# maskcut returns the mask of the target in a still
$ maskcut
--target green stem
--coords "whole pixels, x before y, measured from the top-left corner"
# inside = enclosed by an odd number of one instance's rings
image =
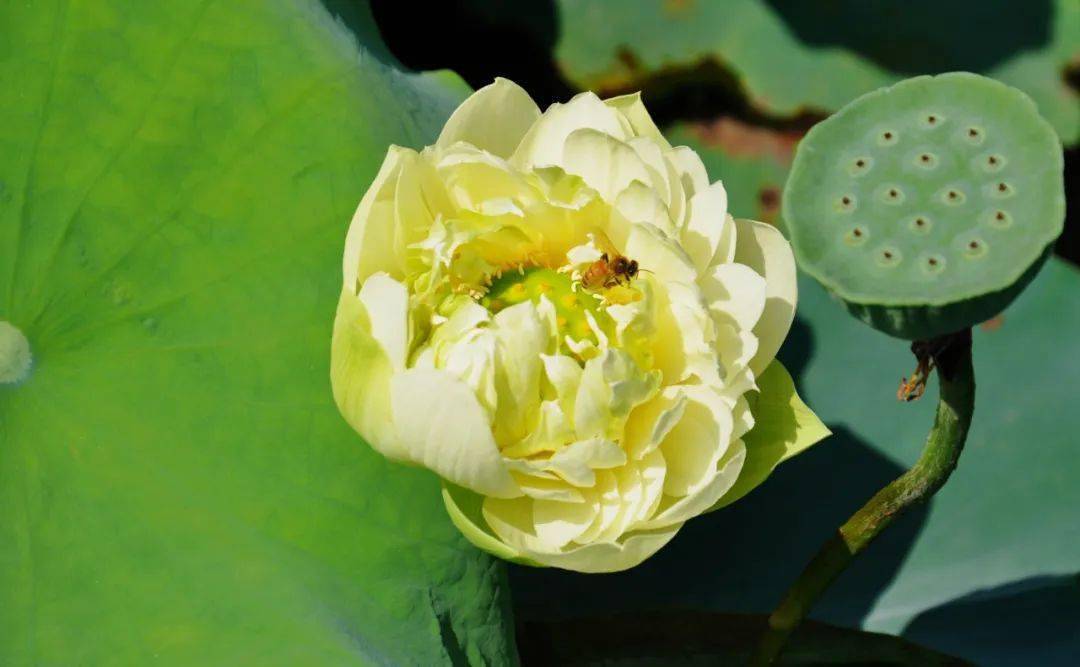
[[[955,468],[966,438],[973,411],[975,386],[971,357],[971,330],[928,341],[915,343],[912,348],[920,360],[928,356],[933,360],[938,370],[940,393],[935,421],[919,459],[912,468],[878,492],[859,510],[841,526],[807,566],[770,617],[753,660],[756,665],[771,665],[780,654],[787,640],[828,586],[877,535],[908,509],[929,499],[943,486]]]

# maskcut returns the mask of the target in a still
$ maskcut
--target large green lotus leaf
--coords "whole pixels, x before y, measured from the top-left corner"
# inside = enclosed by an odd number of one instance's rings
[[[1072,665],[1080,648],[1080,590],[1073,575],[1080,571],[1080,531],[1075,513],[1080,504],[1080,459],[1075,455],[1080,416],[1074,405],[1080,390],[1080,271],[1054,257],[999,321],[976,329],[974,337],[977,395],[973,427],[956,473],[931,503],[899,520],[845,572],[811,614],[830,623],[908,635],[917,642],[989,665],[1032,665]],[[633,571],[595,578],[512,567],[511,578],[518,615],[527,620],[671,608],[762,613],[772,608],[825,538],[875,491],[915,462],[933,418],[935,383],[919,403],[899,403],[894,396],[901,376],[910,374],[914,361],[905,344],[880,334],[851,317],[819,285],[803,277],[795,327],[779,356],[798,381],[800,394],[835,433],[828,440],[780,466],[766,483],[732,506],[690,521],[666,549]],[[1032,617],[1027,631],[1014,629],[1018,615],[1009,610],[1018,599]]]
[[[826,3],[801,0],[726,0],[719,2],[684,0],[630,0],[614,3],[603,0],[559,0],[561,33],[555,56],[565,75],[580,88],[608,91],[634,90],[667,75],[693,70],[704,73],[719,66],[733,73],[754,106],[767,113],[788,116],[803,110],[832,112],[859,95],[915,74],[962,70],[978,72],[1020,88],[1030,95],[1067,145],[1080,140],[1080,93],[1066,82],[1066,69],[1080,58],[1080,4],[1073,0],[972,0],[945,2],[938,0],[834,0]]]
[[[0,665],[419,664],[513,662],[502,568],[461,539],[445,516],[436,480],[426,473],[389,464],[359,441],[336,412],[329,386],[329,347],[346,225],[390,142],[416,146],[431,140],[463,92],[453,77],[403,74],[363,29],[360,43],[319,4],[306,0],[191,1],[46,0],[0,3],[0,320],[10,320],[26,334],[35,355],[31,376],[20,385],[0,387]]]

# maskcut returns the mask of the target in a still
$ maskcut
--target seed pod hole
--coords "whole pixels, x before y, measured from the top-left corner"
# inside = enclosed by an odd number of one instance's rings
[[[962,205],[966,200],[966,196],[964,192],[958,188],[948,188],[941,193],[941,200],[947,205],[954,206]]]
[[[837,210],[847,213],[854,211],[857,205],[854,195],[846,194],[837,199],[836,206]]]
[[[873,161],[870,157],[861,156],[851,161],[848,171],[851,176],[860,176],[869,172],[873,165]]]
[[[890,268],[894,267],[900,264],[902,257],[901,252],[896,248],[892,246],[884,246],[879,248],[876,254],[876,258],[877,264],[883,267]]]
[[[991,226],[1000,229],[1004,229],[1010,227],[1013,221],[1011,215],[1007,211],[998,209],[1000,210],[991,211],[989,217],[989,222]]]
[[[980,162],[984,171],[992,173],[998,172],[1005,166],[1006,162],[1005,158],[998,154],[990,154],[983,157]]]
[[[1001,180],[1000,182],[994,183],[989,187],[989,192],[993,197],[1001,199],[1010,197],[1014,195],[1015,191],[1011,184]]]
[[[987,253],[988,247],[985,241],[978,237],[970,237],[963,241],[962,251],[965,257],[972,259],[982,257]]]
[[[945,119],[939,112],[927,112],[921,116],[919,120],[924,129],[933,129],[941,126]]]
[[[932,227],[932,221],[928,216],[922,215],[917,215],[910,220],[909,225],[912,231],[922,234],[928,233]]]
[[[934,169],[938,164],[938,157],[933,153],[927,152],[923,152],[916,155],[914,162],[916,166],[926,169]]]
[[[946,268],[946,259],[942,256],[938,254],[931,254],[922,257],[920,262],[923,272],[929,275],[938,275]]]
[[[984,129],[978,126],[968,126],[964,132],[965,137],[968,142],[974,145],[981,145],[985,139],[986,133]]]
[[[891,146],[896,144],[898,140],[898,134],[895,130],[887,129],[880,132],[877,139],[877,143],[882,146]]]
[[[879,191],[879,198],[884,202],[891,205],[897,205],[903,202],[905,198],[904,192],[898,185],[892,184],[894,185],[884,185]]]
[[[869,232],[864,226],[855,226],[847,232],[844,237],[844,241],[847,245],[854,246],[863,245],[869,238]]]

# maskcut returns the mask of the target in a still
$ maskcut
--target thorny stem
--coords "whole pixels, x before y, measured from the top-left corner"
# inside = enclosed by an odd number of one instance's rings
[[[929,499],[943,486],[955,468],[966,438],[973,411],[975,386],[971,355],[971,334],[970,329],[931,340],[917,342],[911,346],[922,369],[936,366],[939,375],[940,393],[935,420],[919,459],[912,468],[879,491],[840,527],[809,563],[770,617],[752,662],[756,665],[770,665],[778,658],[788,638],[801,622],[817,599],[858,554],[883,530],[908,509]]]

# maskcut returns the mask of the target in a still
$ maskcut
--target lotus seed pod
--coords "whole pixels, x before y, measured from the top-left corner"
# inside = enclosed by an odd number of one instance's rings
[[[887,334],[907,339],[925,339],[969,327],[994,316],[1006,307],[1038,271],[1063,227],[1065,207],[1062,148],[1056,135],[1026,95],[999,82],[966,72],[916,77],[860,97],[812,129],[799,146],[783,197],[783,214],[800,266],[839,297],[855,316]]]

